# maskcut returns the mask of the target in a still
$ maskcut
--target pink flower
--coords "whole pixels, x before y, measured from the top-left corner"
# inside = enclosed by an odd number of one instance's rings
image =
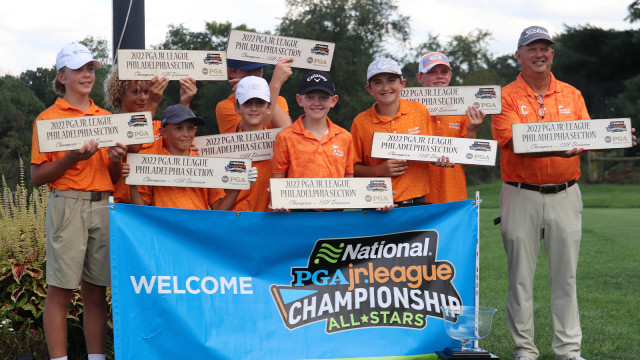
[[[16,314],[19,312],[16,310],[14,310],[13,313]]]
[[[36,333],[37,332],[33,329],[29,329],[28,331],[32,333]]]

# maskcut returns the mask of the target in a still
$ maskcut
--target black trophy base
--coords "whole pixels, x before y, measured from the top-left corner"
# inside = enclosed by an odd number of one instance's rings
[[[441,360],[468,360],[491,359],[498,359],[500,358],[488,352],[481,349],[478,351],[461,351],[460,348],[447,348],[443,351],[437,351],[438,359]]]

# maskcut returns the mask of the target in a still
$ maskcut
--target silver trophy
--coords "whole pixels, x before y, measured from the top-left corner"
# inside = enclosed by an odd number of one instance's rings
[[[497,359],[498,357],[478,347],[477,348],[478,340],[485,338],[490,332],[492,320],[497,309],[488,307],[476,306],[441,306],[443,317],[445,330],[450,337],[461,341],[461,347],[457,348],[447,348],[441,352],[437,352],[440,359]]]

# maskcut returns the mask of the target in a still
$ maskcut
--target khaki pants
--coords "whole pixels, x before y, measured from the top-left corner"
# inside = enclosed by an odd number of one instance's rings
[[[46,216],[46,279],[48,284],[67,289],[76,289],[81,279],[102,287],[110,285],[110,267],[108,209],[108,199],[93,201],[86,199],[68,197],[70,193],[84,195],[79,192],[70,191],[56,194],[55,188],[49,197]]]
[[[503,183],[500,196],[501,219],[501,231],[508,262],[509,280],[507,307],[507,320],[515,345],[513,352],[515,356],[527,356],[533,359],[538,358],[539,352],[534,343],[533,294],[534,275],[542,240],[547,254],[549,275],[551,282],[551,305],[554,336],[552,347],[556,358],[561,360],[580,355],[581,333],[576,291],[576,274],[581,234],[581,216],[583,207],[580,190],[576,184],[558,193],[545,195],[535,191],[517,188]]]

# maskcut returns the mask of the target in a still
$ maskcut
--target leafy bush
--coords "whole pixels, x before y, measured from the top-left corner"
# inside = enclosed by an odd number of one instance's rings
[[[46,357],[46,344],[42,327],[42,315],[46,298],[47,285],[45,281],[46,239],[45,227],[46,209],[49,193],[47,186],[36,187],[29,193],[25,187],[24,176],[24,164],[20,161],[20,180],[14,192],[8,187],[4,175],[2,177],[2,190],[0,194],[0,302],[2,306],[0,312],[0,323],[5,322],[0,330],[0,359],[13,358],[21,352],[39,353]],[[79,315],[83,312],[81,293],[76,289],[73,295],[71,307],[67,317],[73,320],[71,326],[82,327]]]

